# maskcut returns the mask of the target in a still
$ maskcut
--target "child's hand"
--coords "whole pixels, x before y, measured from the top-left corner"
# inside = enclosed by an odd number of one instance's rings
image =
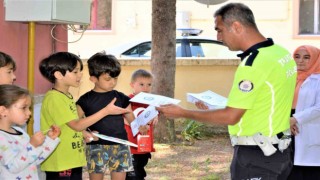
[[[84,139],[86,143],[89,143],[93,141],[97,141],[99,138],[95,136],[90,132],[88,131],[84,131],[86,130],[82,131]],[[97,133],[99,133],[97,131],[93,131],[91,132]]]
[[[104,108],[106,113],[108,114],[106,115],[116,115],[128,113],[130,112],[129,110],[122,108],[119,107],[114,105],[115,101],[116,103],[116,98],[115,98]]]
[[[152,121],[148,124],[151,124],[156,125],[158,122],[158,116],[156,116],[156,117],[152,119]]]
[[[145,126],[140,126],[139,129],[140,134],[142,135],[146,135],[148,131],[150,128],[150,126],[148,125],[143,125]]]
[[[34,146],[35,147],[37,147],[42,145],[45,139],[45,135],[40,131],[36,133],[30,138],[30,144]]]
[[[50,130],[49,130],[47,134],[48,136],[49,137],[54,140],[55,139],[60,135],[61,131],[59,127],[55,125],[52,125]]]

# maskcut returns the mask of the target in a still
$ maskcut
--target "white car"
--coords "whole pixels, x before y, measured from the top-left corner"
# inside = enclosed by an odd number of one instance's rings
[[[236,55],[240,52],[233,52],[228,49],[222,42],[209,38],[198,36],[197,35],[202,32],[201,30],[191,29],[183,29],[182,32],[182,36],[176,38],[176,57],[203,57],[225,59],[239,59]],[[140,40],[133,42],[129,43],[105,50],[105,53],[115,55],[116,57],[143,58],[151,58],[151,40]]]

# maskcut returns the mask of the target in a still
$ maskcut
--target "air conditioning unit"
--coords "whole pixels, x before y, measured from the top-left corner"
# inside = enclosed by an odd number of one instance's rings
[[[74,24],[85,25],[90,24],[90,20],[91,0],[7,0],[3,3],[5,3],[5,21],[30,22],[30,21],[50,24]]]

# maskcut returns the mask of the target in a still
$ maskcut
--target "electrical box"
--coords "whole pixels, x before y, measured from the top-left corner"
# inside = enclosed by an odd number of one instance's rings
[[[85,25],[90,24],[91,0],[5,0],[5,21],[29,22],[31,21],[35,22],[39,22],[49,24],[74,24]]]

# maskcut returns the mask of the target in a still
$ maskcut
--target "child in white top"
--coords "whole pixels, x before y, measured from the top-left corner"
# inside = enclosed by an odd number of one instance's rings
[[[0,85],[0,179],[16,179],[23,180],[27,179],[38,180],[37,165],[41,163],[44,160],[53,152],[60,141],[58,137],[60,134],[60,128],[56,126],[52,126],[48,132],[46,137],[43,132],[37,132],[31,137],[18,126],[26,125],[25,124],[31,116],[30,106],[31,108],[32,102],[31,97],[28,91],[15,85]]]

